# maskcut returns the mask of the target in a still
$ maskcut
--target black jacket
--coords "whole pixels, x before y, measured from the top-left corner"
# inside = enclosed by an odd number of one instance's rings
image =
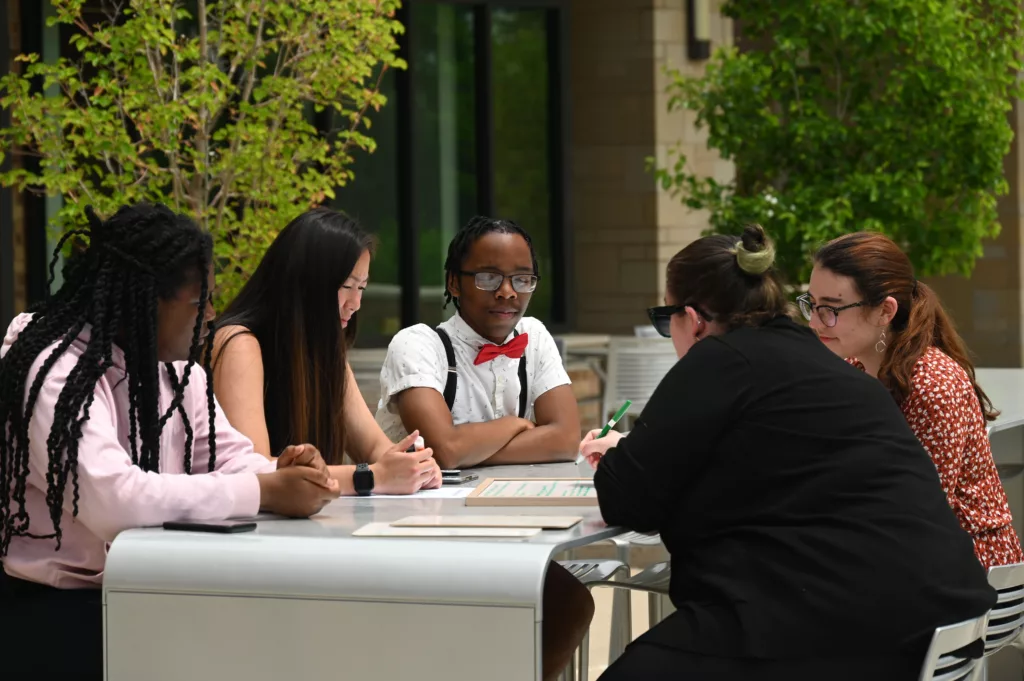
[[[972,541],[947,505],[935,467],[881,382],[844,363],[806,329],[783,317],[758,328],[745,328],[699,341],[662,381],[631,432],[600,463],[594,479],[605,521],[642,532],[659,531],[672,559],[671,599],[678,610],[643,640],[702,654],[736,657],[777,658],[864,654],[922,654],[935,627],[980,615],[994,605],[996,596],[974,554]]]

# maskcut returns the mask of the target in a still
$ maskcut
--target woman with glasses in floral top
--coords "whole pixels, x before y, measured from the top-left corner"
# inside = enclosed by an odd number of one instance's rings
[[[976,556],[985,567],[1024,562],[1019,539],[1013,528],[1010,510],[991,451],[986,425],[999,415],[979,385],[967,349],[931,288],[915,279],[911,262],[895,243],[881,234],[861,232],[840,237],[824,246],[816,253],[808,292],[798,299],[803,314],[826,347],[881,381],[901,409],[915,434],[933,459],[949,503],[963,527],[973,538]]]

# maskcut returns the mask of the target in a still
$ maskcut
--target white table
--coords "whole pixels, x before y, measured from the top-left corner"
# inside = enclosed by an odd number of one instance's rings
[[[994,407],[1001,412],[1000,416],[989,425],[989,432],[997,464],[1024,466],[1024,369],[990,369],[976,370],[976,379],[991,401]]]
[[[1001,415],[988,426],[993,455],[1010,505],[1016,531],[1019,535],[1024,536],[1024,462],[1024,369],[1013,368],[977,369],[976,379]]]
[[[345,678],[359,681],[411,679],[430,681],[539,679],[543,580],[550,559],[562,551],[616,536],[621,530],[605,526],[596,507],[524,508],[465,507],[463,499],[380,499],[346,498],[335,501],[313,520],[262,520],[255,532],[236,535],[134,530],[119,534],[109,552],[103,584],[107,681],[194,679],[262,681]],[[384,539],[351,537],[353,531],[369,522],[391,521],[411,514],[582,514],[584,521],[567,531],[548,531],[527,540]],[[591,475],[588,467],[567,464],[478,469],[479,481],[487,477],[577,477]]]

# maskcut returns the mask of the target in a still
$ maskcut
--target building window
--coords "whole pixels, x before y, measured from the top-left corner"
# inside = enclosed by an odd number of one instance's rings
[[[406,30],[400,41],[409,70],[387,72],[381,84],[389,104],[372,115],[371,135],[378,146],[373,154],[356,153],[355,180],[339,190],[332,205],[356,217],[377,236],[379,243],[360,317],[360,347],[384,346],[400,328],[420,322],[436,325],[454,311],[443,309],[443,266],[448,244],[457,229],[476,213],[516,220],[533,236],[542,280],[528,311],[558,330],[569,322],[568,214],[565,199],[566,143],[563,102],[565,0],[407,0],[399,16]],[[47,252],[45,221],[60,208],[60,198],[26,197],[24,223],[30,236],[27,261],[30,302],[41,299],[45,293]],[[23,49],[54,59],[61,43],[56,29],[43,26],[44,8],[23,1]],[[316,122],[329,130],[330,119]]]
[[[558,2],[534,2],[520,8],[482,2],[433,2],[412,0],[403,11],[403,55],[409,64],[408,71],[386,73],[382,86],[390,103],[374,117],[371,133],[378,145],[374,154],[356,154],[354,182],[339,191],[333,205],[351,214],[377,235],[379,243],[360,317],[360,347],[383,346],[401,328],[419,322],[436,325],[454,311],[443,309],[444,263],[448,243],[458,228],[474,215],[483,214],[516,220],[532,235],[538,252],[542,284],[533,298],[528,312],[557,328],[567,324],[566,211],[563,199],[564,141],[562,115],[562,11]]]

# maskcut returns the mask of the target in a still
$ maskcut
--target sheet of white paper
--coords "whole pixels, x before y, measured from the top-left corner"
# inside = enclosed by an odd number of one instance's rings
[[[464,487],[442,486],[441,488],[428,490],[423,490],[411,495],[400,495],[374,494],[368,497],[352,496],[340,497],[340,500],[351,499],[355,500],[376,499],[451,499],[464,498],[470,495],[475,488],[471,487]]]
[[[581,521],[583,517],[579,516],[489,515],[420,515],[406,517],[391,523],[391,527],[486,527],[490,528],[507,527],[553,529],[568,529]]]
[[[484,537],[524,539],[535,536],[541,532],[540,528],[480,527],[393,527],[386,523],[380,522],[366,525],[353,532],[353,536],[360,537],[426,537],[449,538],[479,538]]]

